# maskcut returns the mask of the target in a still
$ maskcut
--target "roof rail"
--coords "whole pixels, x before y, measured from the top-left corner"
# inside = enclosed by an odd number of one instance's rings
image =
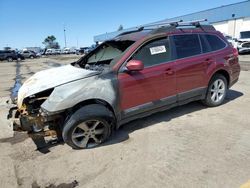
[[[183,20],[168,22],[161,22],[149,24],[143,25],[141,25],[132,29],[128,31],[123,32],[115,37],[120,36],[128,34],[145,30],[151,30],[163,28],[166,26],[172,26],[174,28],[181,29],[181,27],[187,27],[191,26],[195,27],[199,27],[204,30],[215,30],[213,26],[207,25],[201,25],[200,22],[205,22],[208,20],[206,19],[202,19],[198,20],[195,20],[183,22]]]
[[[143,25],[139,27],[144,27],[142,28],[150,27],[154,27],[152,26],[162,27],[166,25],[169,25],[174,26],[179,24],[177,23],[183,22],[183,20],[179,20],[179,21],[165,22],[161,22],[149,24]]]
[[[117,35],[116,37],[128,34],[141,31],[145,29],[142,27],[137,28],[137,27],[134,29],[132,29],[128,31],[123,32]]]
[[[183,22],[177,26],[193,26],[197,27],[201,26],[200,22],[205,22],[208,20],[206,19],[203,19],[199,20],[195,20]]]

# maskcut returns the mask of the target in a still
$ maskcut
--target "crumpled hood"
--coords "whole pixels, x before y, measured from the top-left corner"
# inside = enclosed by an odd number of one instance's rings
[[[22,104],[24,98],[25,98],[32,95],[63,84],[76,80],[92,76],[97,75],[99,72],[75,67],[71,65],[67,65],[59,67],[41,71],[35,74],[25,81],[21,88],[19,89],[18,94],[18,107],[20,108]]]

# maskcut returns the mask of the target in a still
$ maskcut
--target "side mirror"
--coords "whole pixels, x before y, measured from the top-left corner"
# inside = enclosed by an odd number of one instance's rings
[[[144,69],[144,64],[139,60],[131,60],[127,63],[126,67],[128,71],[140,71]]]

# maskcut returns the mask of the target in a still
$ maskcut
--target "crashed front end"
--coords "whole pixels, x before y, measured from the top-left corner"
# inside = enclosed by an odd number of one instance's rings
[[[64,118],[63,113],[49,114],[44,110],[41,106],[47,99],[50,95],[52,93],[53,89],[49,89],[39,93],[29,96],[20,101],[21,96],[15,105],[9,110],[9,113],[8,118],[12,120],[13,126],[13,130],[16,131],[27,131],[30,136],[37,135],[44,137],[49,136],[54,137],[52,138],[57,138],[61,129],[60,130],[60,126],[64,120]]]

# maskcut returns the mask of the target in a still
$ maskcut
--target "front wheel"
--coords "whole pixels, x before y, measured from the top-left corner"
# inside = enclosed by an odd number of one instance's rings
[[[223,103],[227,93],[228,84],[226,79],[223,75],[219,74],[216,74],[211,80],[208,87],[206,97],[203,101],[204,104],[208,106],[213,107],[221,105]]]
[[[96,146],[102,143],[108,139],[111,134],[113,118],[113,113],[104,106],[97,104],[88,105],[83,107],[75,112],[66,123],[62,131],[62,136],[65,142],[66,143],[73,148],[78,149],[91,148]]]

